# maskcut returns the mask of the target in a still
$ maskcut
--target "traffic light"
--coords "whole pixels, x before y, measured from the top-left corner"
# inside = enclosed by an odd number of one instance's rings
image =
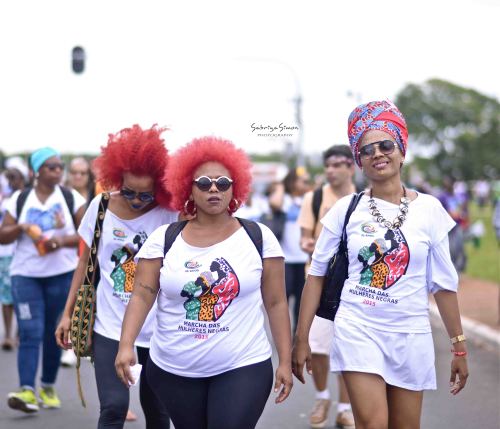
[[[79,46],[77,46],[73,48],[72,53],[72,69],[74,73],[79,74],[83,73],[85,66],[85,61],[86,57],[85,52],[83,48]]]

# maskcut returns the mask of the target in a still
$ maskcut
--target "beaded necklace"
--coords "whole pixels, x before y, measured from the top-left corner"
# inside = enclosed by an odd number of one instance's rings
[[[370,197],[368,201],[370,214],[375,218],[377,222],[383,226],[388,229],[399,229],[402,225],[406,218],[408,211],[408,207],[410,200],[407,198],[406,189],[403,185],[403,196],[400,200],[399,213],[393,221],[391,222],[384,218],[378,209],[375,201],[372,194],[372,189],[370,189]]]

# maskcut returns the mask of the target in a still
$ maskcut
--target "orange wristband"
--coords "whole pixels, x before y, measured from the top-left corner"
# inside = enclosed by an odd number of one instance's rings
[[[463,357],[467,355],[467,352],[465,351],[456,351],[452,349],[451,351],[455,356],[459,357]]]

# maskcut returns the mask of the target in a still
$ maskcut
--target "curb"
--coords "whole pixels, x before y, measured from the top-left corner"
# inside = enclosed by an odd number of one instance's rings
[[[500,348],[500,332],[484,324],[464,316],[461,316],[461,320],[463,329],[465,334],[470,337],[474,337],[485,341],[498,348]],[[437,305],[433,304],[430,304],[429,309],[430,314],[433,319],[437,319],[441,320]]]

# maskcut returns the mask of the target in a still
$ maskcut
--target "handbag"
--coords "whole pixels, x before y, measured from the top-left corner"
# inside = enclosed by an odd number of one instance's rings
[[[82,357],[92,357],[92,338],[96,307],[96,290],[100,275],[99,274],[97,255],[105,215],[109,202],[110,197],[109,193],[103,193],[100,200],[92,242],[87,263],[84,282],[79,288],[76,295],[76,299],[71,319],[70,334],[73,349],[77,359],[76,366],[78,387],[80,398],[84,407],[86,406],[81,386],[80,377],[80,361]]]
[[[363,192],[354,194],[349,205],[345,216],[340,243],[336,253],[332,257],[328,263],[327,271],[324,278],[319,306],[316,312],[317,316],[333,321],[340,303],[340,299],[345,280],[348,278],[348,261],[347,238],[346,227],[353,212],[361,199]]]
[[[283,237],[284,230],[287,219],[287,214],[281,210],[270,210],[269,212],[265,213],[260,217],[259,222],[267,226],[273,233],[280,242]]]

